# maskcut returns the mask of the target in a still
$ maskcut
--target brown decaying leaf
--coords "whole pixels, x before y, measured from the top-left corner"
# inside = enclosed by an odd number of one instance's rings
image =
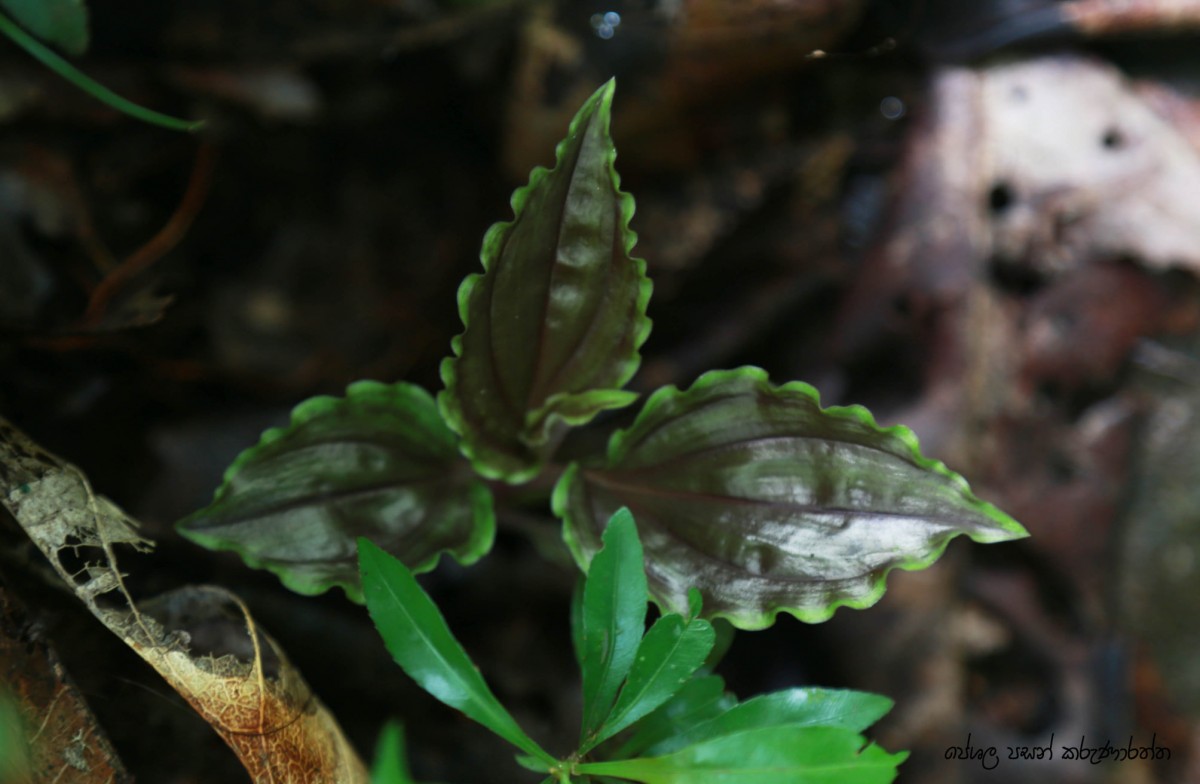
[[[1145,32],[1172,32],[1200,27],[1200,7],[1192,0],[1071,0],[1062,4],[1061,12],[1065,18],[1084,33],[1090,35],[1115,35]]]
[[[248,610],[235,595],[218,587],[185,587],[137,606],[126,591],[114,549],[120,544],[145,553],[154,544],[137,533],[137,523],[106,498],[95,495],[82,472],[40,448],[10,424],[0,418],[0,500],[89,610],[153,667],[203,716],[237,755],[256,784],[367,784],[367,772],[335,721],[273,641],[258,629]],[[218,628],[219,644],[203,646],[210,652],[202,652],[196,644],[200,634]],[[112,595],[119,601],[100,601]]]
[[[1045,276],[1125,256],[1152,270],[1173,267],[1200,271],[1200,204],[1194,198],[1194,183],[1200,179],[1200,133],[1178,120],[1195,111],[1193,104],[1163,87],[1154,92],[1123,77],[1115,68],[1082,56],[1037,57],[983,68],[942,68],[932,79],[928,109],[922,115],[899,174],[907,195],[898,201],[886,239],[871,253],[838,325],[838,352],[857,352],[878,333],[896,329],[898,303],[913,322],[964,303],[976,283],[986,277],[988,259]]]
[[[132,781],[85,701],[64,669],[51,645],[39,633],[15,598],[0,581],[0,682],[15,701],[27,732],[27,776],[13,780],[5,779],[6,784],[34,784],[39,782],[70,781],[76,784],[127,784]],[[7,770],[0,764],[0,777]]]
[[[1194,238],[1200,233],[1200,204],[1194,198],[1195,184],[1200,177],[1200,156],[1185,137],[1146,103],[1134,85],[1113,67],[1082,57],[1065,56],[1034,59],[994,66],[978,72],[992,212],[993,246],[998,256],[1052,271],[1075,266],[1095,257],[1129,256],[1152,268],[1180,267],[1200,270],[1200,255]],[[986,203],[983,193],[975,204]]]

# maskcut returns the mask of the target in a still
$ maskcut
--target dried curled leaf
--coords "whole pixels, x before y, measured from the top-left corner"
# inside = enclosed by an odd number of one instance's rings
[[[216,587],[186,587],[137,605],[126,591],[115,553],[118,544],[147,552],[153,543],[136,533],[137,523],[107,499],[95,495],[81,471],[44,451],[4,420],[0,420],[0,499],[59,574],[94,615],[160,673],[214,729],[235,752],[254,781],[275,784],[367,784],[367,771],[331,716],[275,643],[259,629],[241,601],[234,594]],[[202,629],[218,635],[201,646],[192,634]]]

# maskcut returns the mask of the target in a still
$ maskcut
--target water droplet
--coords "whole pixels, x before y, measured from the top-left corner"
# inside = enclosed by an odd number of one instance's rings
[[[894,96],[887,96],[880,102],[879,109],[880,113],[888,120],[897,120],[904,116],[906,112],[906,106],[902,100]]]
[[[621,18],[619,13],[612,11],[593,14],[590,18],[589,22],[596,36],[604,40],[609,40],[615,35],[616,29],[621,23]]]

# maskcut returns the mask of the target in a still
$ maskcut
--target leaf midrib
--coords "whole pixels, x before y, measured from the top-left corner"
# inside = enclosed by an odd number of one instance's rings
[[[387,593],[401,613],[408,621],[412,628],[416,630],[418,637],[424,645],[453,676],[455,681],[469,694],[471,703],[483,708],[489,719],[497,725],[505,727],[506,731],[502,736],[525,751],[545,761],[557,762],[535,743],[519,738],[515,740],[507,736],[511,719],[498,704],[494,704],[495,698],[480,677],[480,687],[491,700],[485,699],[481,702],[471,694],[472,690],[456,668],[437,650],[422,626],[409,611],[388,580],[380,580]],[[468,656],[467,665],[474,667]],[[438,696],[439,700],[445,701],[442,697]],[[487,727],[495,731],[495,727]]]

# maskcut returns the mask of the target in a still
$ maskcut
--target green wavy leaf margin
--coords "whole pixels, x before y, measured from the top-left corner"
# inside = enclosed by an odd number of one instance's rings
[[[753,366],[713,371],[702,375],[689,389],[682,391],[673,385],[661,388],[650,396],[631,427],[612,434],[606,460],[599,467],[572,463],[556,483],[552,499],[553,510],[563,521],[563,536],[578,565],[584,570],[598,548],[599,520],[609,519],[607,510],[590,506],[590,485],[609,471],[622,469],[638,438],[677,411],[716,395],[761,395],[773,400],[797,400],[837,427],[839,422],[878,440],[888,453],[937,477],[960,495],[964,509],[977,522],[970,527],[938,533],[925,552],[905,556],[872,574],[863,575],[856,590],[834,592],[824,600],[796,605],[746,603],[732,608],[714,598],[711,585],[720,582],[720,565],[712,567],[719,577],[708,576],[709,584],[698,585],[704,595],[705,617],[723,617],[740,629],[753,630],[771,627],[780,611],[812,624],[829,619],[839,606],[861,609],[874,605],[885,593],[887,575],[893,569],[916,571],[932,565],[944,552],[950,541],[963,533],[978,543],[996,543],[1029,536],[1018,522],[993,505],[974,496],[966,480],[939,461],[921,455],[917,436],[906,426],[880,427],[867,409],[858,405],[821,408],[818,390],[802,381],[773,386],[764,370]],[[633,507],[642,534],[652,595],[664,612],[687,613],[686,593],[670,589],[656,575],[678,573],[696,585],[700,574],[694,569],[671,569],[659,563],[661,543],[670,535],[659,528],[652,516],[638,510],[630,500],[615,494],[608,505]],[[651,466],[640,465],[633,468],[642,482],[654,472]]]
[[[583,105],[569,125],[567,136],[556,145],[554,168],[535,167],[527,184],[515,190],[511,198],[514,220],[493,224],[485,234],[480,255],[484,272],[467,275],[457,293],[457,304],[464,331],[451,340],[452,356],[443,360],[440,371],[445,388],[438,396],[439,407],[448,426],[462,437],[461,449],[482,476],[515,484],[527,481],[541,472],[547,448],[558,425],[584,425],[601,411],[624,407],[636,401],[638,394],[621,389],[635,373],[641,362],[639,351],[653,326],[646,313],[653,286],[646,274],[646,261],[631,256],[638,237],[629,226],[635,211],[634,196],[620,189],[620,177],[615,168],[616,150],[610,135],[611,107],[616,84],[614,78],[598,89]],[[479,426],[467,415],[466,406],[484,405],[495,400],[499,379],[494,377],[491,388],[463,390],[459,364],[464,361],[464,339],[473,326],[472,303],[485,295],[485,277],[495,275],[506,242],[525,215],[528,202],[551,178],[563,172],[564,163],[579,134],[594,120],[599,121],[606,146],[604,162],[617,204],[617,230],[622,242],[622,252],[632,267],[636,285],[631,317],[628,321],[630,351],[626,357],[610,356],[602,385],[566,390],[546,397],[537,407],[524,411],[523,421],[509,420],[498,425],[511,431],[500,434],[499,446],[487,442],[496,437],[496,422]],[[527,346],[512,346],[511,351],[526,351]]]
[[[176,523],[180,535],[210,550],[236,552],[248,566],[273,572],[287,588],[304,595],[316,595],[339,585],[351,600],[361,604],[363,600],[358,574],[356,538],[363,534],[381,539],[368,520],[343,535],[344,563],[334,576],[311,576],[293,564],[254,553],[226,535],[204,530],[204,522],[216,518],[225,506],[232,504],[244,470],[260,461],[270,459],[284,440],[295,436],[300,428],[328,416],[360,414],[373,407],[389,416],[399,416],[403,425],[421,431],[414,437],[433,459],[428,468],[431,476],[444,475],[446,482],[461,484],[460,513],[469,529],[456,546],[443,546],[408,566],[415,574],[430,571],[437,567],[442,553],[448,553],[463,565],[470,565],[490,551],[496,533],[492,496],[486,485],[475,476],[457,450],[457,438],[442,422],[433,397],[422,388],[406,383],[385,384],[377,381],[358,381],[348,386],[345,397],[322,395],[305,400],[293,409],[288,426],[266,429],[257,444],[241,452],[228,468],[211,504]],[[407,562],[413,561],[411,554],[393,552]],[[387,428],[385,419],[378,419],[377,428]]]

